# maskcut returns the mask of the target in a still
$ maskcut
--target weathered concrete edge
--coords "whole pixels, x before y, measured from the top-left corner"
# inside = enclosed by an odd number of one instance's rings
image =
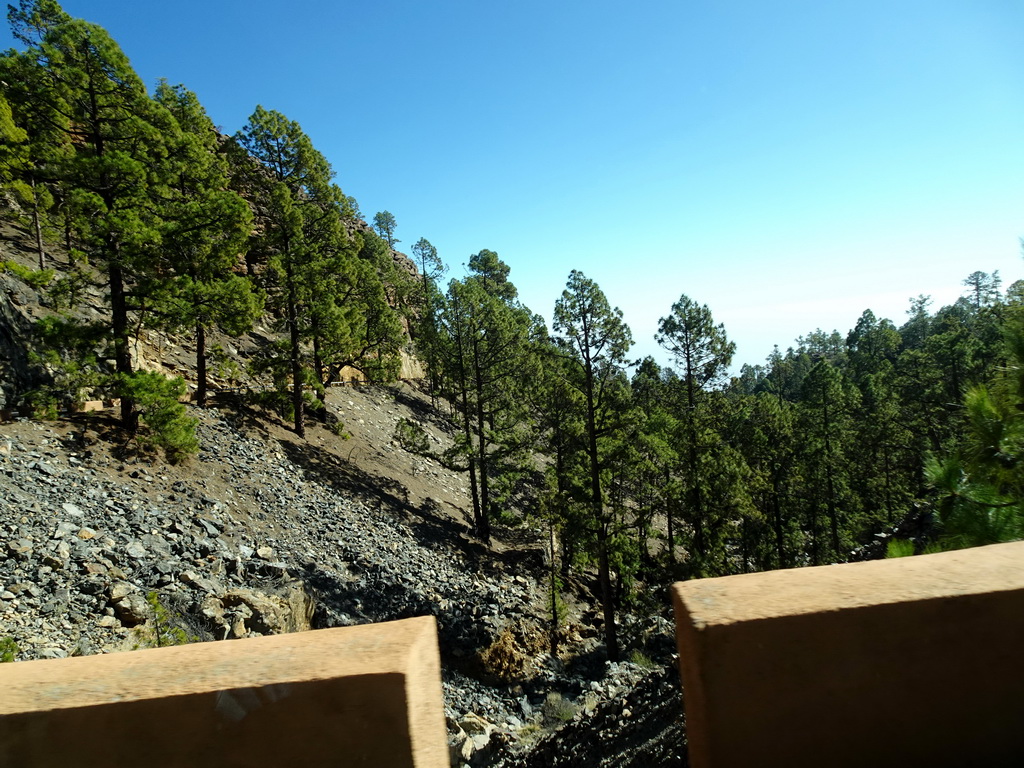
[[[713,623],[722,624],[930,599],[985,592],[1024,590],[1024,541],[928,555],[823,566],[786,569],[682,582],[673,585],[673,593],[685,601],[687,614],[695,624]],[[785,600],[774,600],[775,595],[785,595]],[[870,583],[870,590],[861,587]]]
[[[445,768],[449,765],[446,727],[445,723],[441,669],[435,616],[428,616],[404,621],[421,621],[424,627],[410,642],[406,678],[409,731],[412,744],[414,765],[429,768]]]
[[[753,751],[736,763],[734,744],[783,742],[779,730],[751,731],[738,710],[753,696],[759,706],[775,710],[785,696],[802,695],[786,677],[778,678],[770,691],[760,681],[754,694],[728,670],[752,657],[771,670],[771,659],[787,653],[786,632],[806,632],[812,621],[826,632],[842,626],[847,633],[863,626],[864,649],[875,648],[859,659],[888,670],[891,685],[874,693],[887,696],[887,702],[872,701],[869,695],[845,702],[868,712],[877,703],[903,702],[903,712],[918,712],[905,726],[908,742],[899,746],[918,755],[925,746],[932,748],[933,765],[956,765],[973,755],[999,760],[1023,754],[1013,728],[995,724],[996,718],[968,726],[964,721],[954,751],[943,753],[951,745],[943,737],[956,729],[928,733],[929,712],[937,707],[945,711],[950,679],[943,690],[924,693],[900,689],[896,682],[906,669],[908,682],[919,674],[936,678],[934,669],[959,669],[955,653],[942,665],[918,659],[920,644],[905,641],[958,627],[991,637],[992,645],[980,644],[1007,657],[1022,621],[1006,622],[990,611],[995,604],[1004,612],[1024,604],[1024,543],[1016,542],[936,555],[815,568],[746,575],[675,584],[672,588],[691,764],[698,768],[749,764]],[[1024,679],[1008,662],[987,661],[980,657],[977,678],[961,669],[961,676],[974,682],[964,711],[972,714],[976,707],[969,703],[1009,696],[1008,705],[995,710],[1023,713],[1013,681]],[[889,640],[879,646],[879,618],[897,615],[918,626],[908,635],[903,627],[900,668],[870,654],[889,655]],[[887,763],[866,744],[854,739],[858,747],[849,752],[880,765],[904,764],[890,747]],[[820,765],[821,752],[806,762],[786,762],[795,756],[784,750],[773,759],[762,752],[757,759],[766,765]],[[814,661],[826,686],[831,676],[847,674],[827,660]],[[796,703],[805,712],[797,727],[807,728],[823,710]],[[844,742],[846,735],[826,730],[834,743]],[[984,615],[983,624],[970,625]]]
[[[408,672],[414,658],[423,662],[436,631],[432,615],[389,622],[219,642],[210,642],[101,655],[14,663],[0,667],[0,681],[6,694],[0,698],[0,715],[80,707],[239,688],[321,680],[371,672]]]
[[[195,694],[371,675],[397,674],[403,677],[406,715],[412,746],[413,764],[419,768],[444,768],[448,765],[439,657],[434,616],[427,616],[390,622],[219,642],[213,642],[85,657],[0,664],[0,721],[7,715],[37,715],[44,719],[48,713],[114,704],[122,705]]]
[[[688,610],[683,591],[684,582],[676,582],[671,588],[676,625],[676,638],[680,675],[683,692],[687,745],[690,765],[708,765],[710,752],[707,691],[701,663],[703,652],[697,628]]]

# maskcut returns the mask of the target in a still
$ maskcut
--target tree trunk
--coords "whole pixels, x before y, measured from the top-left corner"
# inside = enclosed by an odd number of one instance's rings
[[[838,525],[838,510],[835,502],[834,469],[832,458],[831,431],[831,422],[828,405],[828,395],[823,384],[822,398],[823,406],[823,421],[825,452],[825,463],[827,483],[827,508],[829,517],[831,540],[834,557],[839,560],[840,554],[840,549]]]
[[[611,582],[607,545],[607,531],[602,530],[598,535],[599,563],[599,578],[602,597],[603,613],[608,659],[612,662],[617,662],[619,658],[619,652],[615,620],[614,599]]]
[[[317,319],[312,319],[312,337],[313,367],[314,375],[319,383],[324,386],[328,385],[328,377],[324,375],[324,368],[321,357],[320,348],[320,334]]]
[[[117,255],[117,244],[109,244],[110,261],[108,270],[115,357],[115,370],[119,375],[127,376],[133,373],[129,345],[129,334],[128,317],[123,274]],[[120,399],[120,417],[123,428],[131,435],[135,435],[138,429],[138,415],[135,411],[133,399],[122,393]]]
[[[562,440],[562,431],[560,425],[557,429],[557,435],[553,442],[555,446],[555,461],[557,489],[560,500],[565,498],[564,494],[566,490],[565,473],[564,467],[565,463],[565,450]],[[575,551],[575,540],[568,526],[563,525],[561,540],[561,550],[562,554],[561,573],[563,579],[567,579],[570,575],[570,570]],[[560,507],[564,511],[564,507]]]
[[[427,272],[426,261],[424,257],[421,261],[421,269],[423,288],[423,311],[425,315],[426,334],[423,334],[429,338],[424,339],[427,354],[427,383],[432,407],[436,408],[437,393],[435,348],[437,332]]]
[[[483,542],[489,544],[491,532],[489,518],[489,489],[487,444],[485,427],[486,423],[483,401],[484,397],[482,375],[482,369],[477,352],[477,339],[473,340],[474,351],[473,364],[476,394],[477,437],[479,457],[480,492],[480,514],[477,529],[478,535]]]
[[[676,562],[675,553],[675,541],[674,520],[672,495],[670,491],[666,495],[666,506],[668,558],[670,570],[674,570]],[[668,485],[670,478],[668,470],[666,470],[666,485]]]
[[[614,600],[611,585],[607,546],[608,532],[605,517],[600,479],[600,469],[597,442],[596,416],[594,400],[592,363],[587,359],[585,371],[585,387],[587,414],[588,448],[591,470],[591,491],[593,510],[598,528],[599,577],[605,625],[606,644],[609,661],[618,662],[619,654],[615,619]]]
[[[474,529],[479,534],[482,526],[481,505],[477,483],[475,451],[473,444],[470,410],[468,399],[468,384],[466,374],[466,357],[465,344],[463,336],[463,317],[459,303],[456,298],[453,302],[454,315],[456,320],[454,324],[455,345],[457,352],[456,363],[458,375],[459,395],[461,402],[463,432],[467,443],[468,467],[473,508]]]
[[[38,259],[40,272],[45,269],[45,253],[39,211],[38,199],[36,193],[36,180],[32,177],[31,184],[33,195],[33,207],[32,214]]]
[[[553,658],[557,658],[558,644],[558,639],[557,635],[559,626],[558,599],[556,553],[554,529],[554,520],[549,520],[550,577],[551,624],[550,637],[550,653]]]
[[[304,437],[304,404],[302,390],[302,372],[300,351],[300,335],[298,323],[298,312],[296,290],[292,269],[290,262],[286,270],[288,295],[287,306],[287,315],[290,338],[290,363],[292,379],[292,403],[294,414],[294,430],[299,437]]]
[[[468,450],[468,466],[473,510],[474,528],[478,535],[482,526],[481,513],[481,505],[477,480],[476,458],[473,446],[468,397],[464,374],[460,366],[460,380],[463,420],[463,430]]]
[[[690,485],[688,496],[689,513],[693,522],[694,534],[694,549],[697,555],[699,575],[703,575],[707,563],[708,545],[705,533],[705,525],[699,473],[699,452],[697,442],[696,407],[697,396],[693,370],[693,363],[687,354],[685,371],[687,392],[687,416],[686,420],[687,440],[688,481]]]
[[[771,503],[773,515],[773,528],[776,542],[777,568],[784,568],[788,566],[785,558],[783,520],[777,478],[773,482],[773,489],[771,493]]]
[[[202,323],[196,323],[196,329],[197,381],[196,403],[200,407],[205,408],[207,403],[207,376],[206,341],[205,328]]]

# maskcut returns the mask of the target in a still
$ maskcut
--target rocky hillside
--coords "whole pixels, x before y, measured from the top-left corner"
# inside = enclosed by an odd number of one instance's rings
[[[0,635],[18,660],[113,652],[169,642],[208,641],[434,614],[438,619],[453,765],[678,765],[683,751],[680,705],[667,615],[645,619],[623,616],[623,635],[636,663],[605,664],[592,585],[585,580],[570,585],[568,622],[561,630],[559,658],[548,654],[543,545],[531,528],[498,529],[492,547],[483,547],[470,534],[465,479],[431,459],[407,452],[393,438],[400,419],[417,423],[440,451],[450,443],[449,424],[414,385],[332,388],[326,401],[334,428],[314,424],[300,440],[274,416],[223,394],[210,409],[191,408],[202,447],[199,455],[183,466],[168,466],[130,443],[117,430],[111,413],[66,414],[54,422],[16,418],[0,425]],[[1,276],[0,336],[5,342],[4,390],[13,392],[22,382],[12,380],[31,320],[47,310],[39,293],[11,274]],[[146,350],[168,370],[188,370],[188,356],[172,339],[149,339]],[[259,343],[255,335],[233,347]]]

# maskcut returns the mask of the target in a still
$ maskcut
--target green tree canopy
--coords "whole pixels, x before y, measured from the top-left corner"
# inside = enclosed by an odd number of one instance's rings
[[[391,212],[385,210],[374,214],[373,225],[379,236],[387,242],[389,248],[393,248],[399,241],[394,237],[397,224],[395,217]]]

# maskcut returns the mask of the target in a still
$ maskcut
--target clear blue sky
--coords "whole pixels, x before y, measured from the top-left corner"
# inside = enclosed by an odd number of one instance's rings
[[[396,216],[402,249],[426,236],[458,277],[470,254],[490,247],[508,263],[525,304],[548,318],[570,270],[577,267],[599,283],[633,329],[636,356],[658,352],[652,338],[658,320],[682,293],[708,306],[738,345],[737,362],[761,363],[776,342],[783,349],[815,327],[846,333],[866,307],[902,325],[911,296],[930,294],[938,307],[956,299],[969,272],[999,270],[1006,286],[1023,275],[1019,239],[1024,233],[1024,6],[1020,0],[779,0],[696,0],[667,2],[419,0],[297,0],[290,4],[260,0],[174,0],[64,0],[65,11],[108,28],[151,88],[160,76],[196,91],[215,123],[234,133],[259,103],[298,121],[333,165],[345,193],[356,197],[366,218],[385,208]]]

